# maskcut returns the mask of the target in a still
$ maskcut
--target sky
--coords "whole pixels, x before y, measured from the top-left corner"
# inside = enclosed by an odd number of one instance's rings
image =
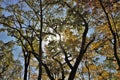
[[[13,40],[13,38],[9,36],[8,37],[6,32],[0,32],[0,40],[1,40],[6,43],[7,42]]]
[[[9,36],[8,36],[6,32],[0,32],[0,40],[1,40],[6,43],[9,41],[14,40],[14,38],[13,38]],[[18,59],[20,55],[21,51],[21,48],[20,47],[15,45],[13,49],[13,51],[14,59]]]

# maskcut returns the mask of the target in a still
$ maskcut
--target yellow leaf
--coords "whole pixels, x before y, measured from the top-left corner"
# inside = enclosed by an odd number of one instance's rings
[[[119,78],[120,78],[120,71],[119,71],[114,75]]]
[[[76,40],[76,36],[74,34],[71,38],[73,42]]]
[[[102,43],[101,41],[94,43],[91,45],[91,49],[93,50],[98,48]]]
[[[106,71],[104,71],[101,75],[105,78],[109,77],[109,73]]]
[[[97,66],[95,65],[89,65],[89,69],[92,70],[97,70]]]
[[[84,68],[82,68],[83,73],[84,72],[88,72],[88,70],[85,66]]]
[[[42,74],[42,80],[47,80],[48,78],[48,76],[44,74],[43,76]]]
[[[103,80],[103,77],[102,76],[98,76],[98,80]]]

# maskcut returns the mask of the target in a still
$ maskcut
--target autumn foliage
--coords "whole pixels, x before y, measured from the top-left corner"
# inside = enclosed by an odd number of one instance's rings
[[[19,46],[21,50],[21,53],[16,53],[20,55],[21,59],[19,60],[22,62],[23,66],[17,64],[14,60],[12,55],[12,51],[8,52],[9,56],[6,55],[7,51],[6,49],[9,48],[10,45],[5,46],[5,49],[0,48],[0,54],[4,54],[4,56],[0,56],[6,60],[0,59],[0,77],[8,79],[11,77],[11,79],[18,80],[24,79],[25,80],[82,80],[118,80],[120,73],[120,26],[120,0],[18,0],[13,3],[12,0],[6,1],[8,0],[0,0],[0,14],[0,33],[5,32],[9,36],[13,38],[13,46]],[[21,73],[23,70],[24,76],[22,73],[22,76],[16,75],[20,77],[18,79],[14,76],[6,78],[7,73],[5,72],[3,73],[4,67],[7,67],[7,71],[11,74],[10,72],[11,66],[15,68],[15,65],[19,65],[17,71],[21,70]],[[13,61],[8,61],[5,57],[9,58]],[[0,47],[5,43],[0,42]],[[5,64],[2,68],[2,63]],[[15,74],[21,74],[20,72]],[[10,64],[10,66],[6,66]]]

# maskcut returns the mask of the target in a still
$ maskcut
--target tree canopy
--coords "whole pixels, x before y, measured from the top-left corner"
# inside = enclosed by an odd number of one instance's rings
[[[22,79],[27,80],[57,80],[105,80],[109,79],[112,80],[116,80],[120,78],[120,39],[120,1],[118,0],[16,0],[14,3],[13,0],[1,0],[0,3],[1,4],[0,9],[0,32],[6,32],[10,36],[15,38],[12,42],[10,40],[8,43],[0,42],[1,49],[0,58],[1,56],[0,63],[0,76],[3,75],[2,79],[13,79],[18,80]],[[20,46],[21,50],[22,50],[20,54],[24,61],[23,70],[21,64],[19,60],[15,61],[12,55],[12,49],[13,45]],[[17,74],[17,76],[13,75],[9,77],[10,74]],[[22,71],[25,74],[20,77]],[[16,68],[12,69],[11,70],[11,66],[14,67]]]

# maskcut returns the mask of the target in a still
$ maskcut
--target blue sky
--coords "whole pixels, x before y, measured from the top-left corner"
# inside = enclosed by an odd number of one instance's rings
[[[6,43],[7,42],[13,40],[15,39],[13,38],[9,36],[8,36],[6,32],[0,32],[0,40],[1,40]],[[15,59],[17,59],[19,56],[21,52],[21,48],[18,46],[14,46],[13,50],[14,58]]]
[[[0,32],[0,40],[1,40],[6,43],[7,42],[13,40],[13,38],[9,36],[8,37],[6,32]]]

